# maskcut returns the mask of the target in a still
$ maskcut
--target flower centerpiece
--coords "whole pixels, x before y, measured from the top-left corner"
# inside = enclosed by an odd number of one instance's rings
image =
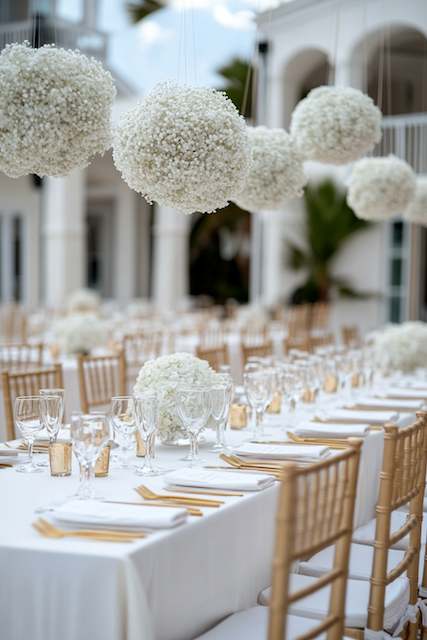
[[[257,211],[265,209],[274,210],[281,210],[288,199],[302,196],[303,188],[307,181],[304,173],[303,159],[290,135],[284,129],[269,129],[263,126],[257,127],[248,127],[248,132],[251,151],[251,162],[249,172],[240,192],[234,197],[234,201],[241,207],[250,211]]]
[[[94,315],[86,313],[84,314],[76,314],[70,315],[56,322],[53,328],[53,334],[56,341],[62,352],[69,355],[83,354],[87,354],[97,347],[105,346],[108,340],[109,334],[107,324]]]
[[[155,202],[188,214],[195,212],[210,213],[226,206],[233,194],[239,190],[249,168],[249,145],[245,122],[231,101],[225,94],[210,88],[181,86],[170,83],[160,83],[135,106],[124,115],[114,133],[113,156],[116,167],[129,187],[142,194],[149,203]]]
[[[403,217],[405,221],[415,224],[419,224],[427,227],[427,176],[419,176],[416,180],[416,186],[415,197],[403,213]]]
[[[66,303],[68,313],[73,314],[81,314],[85,313],[98,314],[101,306],[101,300],[99,294],[92,290],[83,288],[75,291],[68,296]]]
[[[78,52],[49,45],[34,49],[27,43],[7,45],[0,54],[0,170],[14,178],[32,173],[42,176],[63,176],[75,169],[86,167],[95,155],[104,153],[111,145],[111,109],[116,92],[111,74],[103,68],[101,63]]]
[[[158,394],[160,404],[158,432],[163,443],[176,443],[181,439],[187,437],[176,409],[176,392],[179,386],[204,385],[208,386],[214,383],[218,374],[210,367],[208,362],[200,359],[189,353],[175,353],[175,354],[163,356],[145,363],[139,372],[133,392],[137,394],[147,391],[152,391]]]
[[[372,335],[377,362],[384,369],[390,372],[398,370],[404,372],[411,372],[419,368],[425,368],[427,365],[427,324],[422,322],[407,322],[397,325],[390,325]]]

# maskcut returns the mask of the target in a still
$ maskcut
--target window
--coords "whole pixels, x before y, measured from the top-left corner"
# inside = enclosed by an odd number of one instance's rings
[[[391,223],[389,227],[388,240],[388,252],[389,256],[388,261],[387,286],[387,304],[386,319],[391,322],[396,323],[404,321],[407,315],[407,298],[408,294],[407,281],[408,267],[409,245],[409,230],[406,224],[400,221]]]

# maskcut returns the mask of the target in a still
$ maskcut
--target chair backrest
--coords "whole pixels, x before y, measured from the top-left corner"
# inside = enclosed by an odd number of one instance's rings
[[[123,350],[119,354],[100,356],[93,356],[79,355],[78,360],[78,371],[81,409],[84,413],[88,413],[93,409],[100,408],[104,408],[110,405],[112,396],[126,395],[126,366]]]
[[[124,354],[126,366],[126,382],[129,389],[134,385],[139,371],[143,364],[149,360],[154,359],[160,356],[162,352],[164,338],[162,332],[158,331],[154,332],[141,332],[124,335],[122,342],[122,346]]]
[[[370,630],[377,631],[383,630],[386,587],[406,571],[410,586],[410,604],[416,605],[418,589],[418,567],[421,542],[421,530],[426,470],[427,448],[427,413],[420,411],[414,424],[405,428],[399,428],[395,425],[385,425],[384,430],[384,449],[378,500],[376,510],[376,526],[373,563],[371,577],[370,596],[367,625]],[[387,572],[388,550],[409,533],[409,543],[402,559],[391,571]],[[406,522],[396,531],[391,532],[391,513],[406,505],[409,507]]]
[[[360,334],[358,327],[354,325],[344,325],[341,329],[341,336],[343,344],[347,347],[354,347],[360,345],[361,341]]]
[[[32,369],[42,366],[43,356],[43,344],[0,344],[0,371],[22,371]]]
[[[16,396],[38,395],[40,389],[47,388],[63,388],[63,382],[62,367],[59,363],[49,367],[21,372],[2,372],[2,385],[4,408],[6,424],[6,436],[8,440],[15,438],[14,403]]]
[[[224,365],[229,365],[228,358],[227,346],[225,344],[216,347],[206,348],[199,346],[197,347],[196,354],[198,358],[208,361],[209,365],[216,371],[219,371],[220,367]]]
[[[273,351],[272,343],[270,341],[255,345],[242,344],[242,354],[243,364],[246,364],[249,358],[254,357],[266,358],[271,356]]]
[[[349,439],[349,447],[341,453],[315,464],[302,468],[293,463],[284,464],[277,516],[275,553],[273,563],[272,593],[270,602],[268,640],[283,640],[286,636],[286,621],[288,609],[291,604],[330,585],[329,609],[327,617],[311,629],[309,633],[299,636],[299,640],[310,638],[326,633],[327,640],[339,640],[344,636],[345,601],[349,556],[353,524],[353,517],[361,444],[361,440]],[[330,545],[336,545],[332,570],[315,580],[308,587],[291,594],[289,580],[295,562],[314,554]]]
[[[289,308],[287,314],[287,326],[288,336],[291,337],[301,334],[301,333],[306,334],[309,332],[310,324],[310,304],[302,304],[300,305],[295,305]]]
[[[0,337],[2,341],[9,343],[11,342],[22,343],[26,341],[27,325],[27,317],[26,313],[22,307],[15,303],[11,303],[0,306]]]
[[[312,330],[320,330],[318,329],[326,330],[328,326],[330,313],[330,307],[329,303],[325,302],[317,302],[312,305],[311,308],[310,329]]]

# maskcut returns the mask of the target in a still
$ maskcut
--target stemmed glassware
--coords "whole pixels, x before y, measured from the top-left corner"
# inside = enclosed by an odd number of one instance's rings
[[[206,425],[212,409],[211,390],[209,387],[194,387],[182,387],[177,389],[177,412],[190,439],[190,454],[187,460],[191,466],[198,466],[202,461],[199,455],[199,446],[198,439],[201,432]]]
[[[91,499],[95,498],[93,483],[95,465],[102,448],[106,445],[110,438],[110,421],[106,415],[99,413],[91,414],[73,414],[70,429],[70,433],[74,451],[79,462],[82,468],[79,485],[76,497],[82,499]]]
[[[263,420],[265,411],[267,407],[272,400],[273,395],[274,383],[273,374],[271,370],[258,366],[250,366],[245,367],[243,379],[244,379],[244,385],[247,398],[252,410],[253,434],[254,437],[259,437],[263,435]]]
[[[218,374],[218,381],[211,387],[211,414],[216,426],[216,441],[211,450],[216,452],[226,450],[225,431],[228,421],[234,390],[233,380],[229,374]]]
[[[120,446],[117,467],[123,469],[127,469],[129,465],[129,459],[130,453],[135,443],[136,421],[134,397],[130,396],[118,396],[112,398],[110,414],[112,424]]]
[[[34,464],[33,457],[33,447],[35,438],[39,433],[42,427],[41,423],[40,408],[40,396],[19,396],[15,398],[14,412],[16,425],[21,433],[24,440],[28,447],[28,462],[14,467],[17,472],[28,473],[37,473],[43,472],[41,468]]]
[[[39,389],[40,403],[41,423],[49,437],[49,444],[52,445],[56,440],[61,427],[63,423],[64,409],[64,389]],[[42,459],[36,465],[43,468],[49,467],[49,462],[45,458],[45,456],[38,456]]]
[[[159,403],[157,394],[150,392],[145,393],[134,396],[134,400],[136,424],[141,438],[144,444],[145,450],[144,464],[136,466],[135,471],[137,475],[146,476],[154,476],[159,475],[163,472],[154,466],[154,447],[155,435],[158,423]]]

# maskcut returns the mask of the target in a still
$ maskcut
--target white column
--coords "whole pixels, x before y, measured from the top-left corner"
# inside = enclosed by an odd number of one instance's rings
[[[136,219],[137,195],[128,187],[124,181],[120,181],[117,193],[116,216],[116,229],[115,246],[114,287],[113,285],[114,296],[119,302],[124,303],[135,297],[136,287],[136,259],[137,235],[137,223]]]
[[[189,217],[173,209],[156,205],[154,230],[153,292],[154,303],[162,311],[174,310],[177,306],[188,294],[188,280],[189,262],[188,249]]]
[[[55,306],[62,304],[69,293],[76,289],[83,287],[86,283],[86,252],[85,241],[86,237],[85,220],[85,172],[81,170],[75,170],[69,176],[62,178],[47,178],[45,190],[45,286],[46,305]]]

